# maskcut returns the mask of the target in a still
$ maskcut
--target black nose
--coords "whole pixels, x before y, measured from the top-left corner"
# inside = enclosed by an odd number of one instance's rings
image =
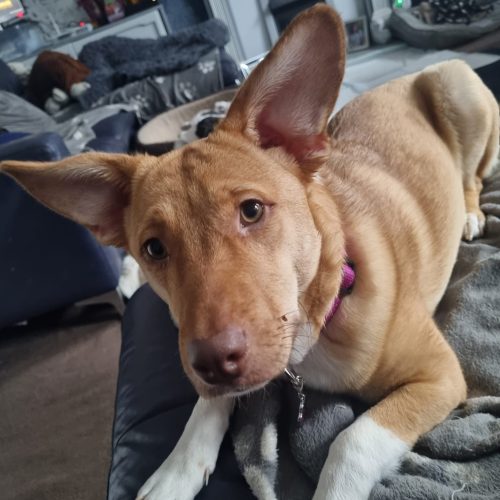
[[[190,361],[194,369],[201,378],[209,384],[216,385],[225,385],[229,384],[242,375],[247,348],[246,336],[244,331],[238,328],[229,328],[207,339],[199,339],[191,341],[189,348],[189,353]]]

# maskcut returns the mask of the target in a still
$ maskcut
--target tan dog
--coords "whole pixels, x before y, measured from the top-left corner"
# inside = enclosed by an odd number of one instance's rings
[[[152,287],[167,302],[180,331],[179,343],[183,366],[201,396],[175,450],[139,492],[140,499],[193,499],[214,468],[219,446],[227,428],[234,395],[259,388],[291,366],[313,387],[357,395],[374,405],[333,441],[313,499],[366,499],[375,483],[394,468],[420,435],[438,423],[466,397],[466,387],[458,361],[431,317],[444,291],[455,260],[462,231],[468,240],[481,234],[485,219],[477,204],[482,180],[493,165],[498,151],[498,106],[490,92],[466,64],[454,60],[387,84],[355,100],[338,113],[327,131],[327,122],[338,94],[344,70],[344,34],[340,17],[326,6],[317,6],[297,18],[239,91],[225,120],[210,137],[162,157],[86,154],[53,164],[6,162],[1,167],[44,204],[90,228],[104,242],[126,247],[140,263]],[[325,327],[324,319],[339,291],[345,257],[355,262],[357,276],[353,291]]]

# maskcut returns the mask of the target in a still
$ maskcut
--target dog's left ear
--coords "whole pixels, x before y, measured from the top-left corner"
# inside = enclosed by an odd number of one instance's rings
[[[124,223],[124,211],[129,202],[132,178],[139,162],[137,158],[122,154],[85,153],[56,162],[30,162],[8,161],[0,163],[0,170],[13,178],[34,197],[51,209],[85,226],[92,231],[102,243],[120,246],[126,246]]]
[[[254,70],[239,91],[232,104],[226,118],[220,125],[220,129],[243,133],[264,148],[281,146],[294,156],[301,165],[315,166],[325,159],[329,151],[329,143],[326,132],[327,123],[339,93],[345,66],[345,36],[342,19],[334,10],[327,6],[318,4],[300,15],[292,22],[270,53]]]

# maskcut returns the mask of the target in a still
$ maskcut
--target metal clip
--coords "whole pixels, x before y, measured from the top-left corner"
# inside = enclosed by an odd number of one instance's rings
[[[303,421],[304,417],[304,413],[305,401],[306,397],[303,391],[304,384],[302,376],[296,374],[294,370],[290,368],[285,368],[285,373],[288,377],[292,385],[296,391],[298,395],[299,401],[299,405],[297,419],[297,421],[300,425]]]

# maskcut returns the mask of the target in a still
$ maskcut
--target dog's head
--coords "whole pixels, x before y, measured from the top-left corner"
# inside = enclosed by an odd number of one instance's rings
[[[89,153],[48,164],[5,162],[1,167],[48,207],[88,227],[102,242],[125,247],[139,262],[152,287],[168,304],[179,329],[180,349],[183,366],[201,395],[207,396],[248,391],[278,376],[290,362],[298,362],[317,339],[327,311],[340,286],[343,255],[343,239],[336,207],[316,173],[328,155],[330,144],[326,134],[327,121],[336,100],[344,70],[344,34],[340,17],[328,7],[318,6],[297,17],[265,60],[257,67],[239,91],[225,120],[209,138],[160,157]]]

